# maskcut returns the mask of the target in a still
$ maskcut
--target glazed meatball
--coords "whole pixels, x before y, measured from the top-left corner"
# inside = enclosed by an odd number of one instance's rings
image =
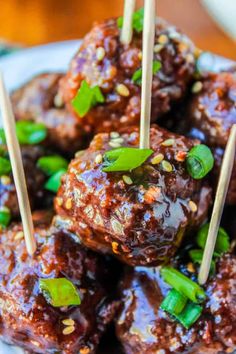
[[[96,135],[89,148],[72,160],[67,173],[62,180],[62,184],[55,202],[57,213],[63,218],[68,220],[68,226],[71,231],[75,232],[86,246],[97,251],[112,253],[121,260],[131,265],[156,265],[165,261],[173,255],[180,244],[185,233],[195,226],[201,224],[205,219],[211,200],[211,190],[202,180],[195,180],[187,173],[184,161],[188,152],[197,142],[178,135],[173,134],[156,126],[150,130],[152,155],[143,165],[130,172],[103,172],[103,156],[106,151],[118,144],[128,147],[138,147],[139,141],[139,133],[137,128],[133,129],[121,135],[117,133],[106,133]]]
[[[85,143],[84,138],[83,127],[78,124],[76,117],[71,114],[65,109],[64,104],[58,92],[59,81],[62,77],[62,74],[53,73],[49,74],[42,74],[37,76],[13,93],[11,97],[15,116],[17,120],[31,120],[37,122],[44,123],[48,130],[47,144],[53,149],[57,148],[62,152],[72,154]]]
[[[26,250],[21,225],[15,224],[10,229],[0,233],[0,252],[1,256],[0,279],[0,338],[7,343],[18,345],[24,349],[33,353],[40,353],[47,354],[51,353],[72,354],[80,353],[85,354],[94,353],[103,332],[115,313],[117,303],[111,299],[113,282],[111,278],[112,271],[110,263],[79,245],[75,240],[73,236],[52,226],[48,229],[37,227],[35,235],[38,247],[34,257],[29,257]],[[77,306],[53,307],[44,296],[40,289],[39,282],[41,278],[66,278],[73,283],[81,299],[81,304]]]
[[[37,161],[40,157],[44,156],[45,152],[44,148],[39,146],[25,146],[21,148],[23,164],[25,173],[28,192],[31,205],[33,209],[43,205],[47,198],[47,194],[44,188],[44,184],[46,181],[46,176],[36,165]],[[12,174],[8,176],[0,176],[0,207],[7,207],[10,211],[13,217],[18,217],[20,213],[19,210],[16,191]]]
[[[206,287],[207,298],[202,315],[198,320],[189,330],[185,329],[168,315],[160,309],[160,305],[163,299],[166,295],[169,289],[160,277],[159,268],[151,268],[137,267],[128,271],[122,284],[122,301],[123,305],[116,324],[117,334],[124,347],[125,353],[130,354],[163,354],[180,353],[203,354],[232,353],[236,346],[236,256],[227,254],[218,263],[217,275],[209,281]]]
[[[99,86],[105,98],[105,103],[94,107],[82,118],[78,117],[79,121],[83,122],[85,129],[93,133],[102,132],[109,132],[113,130],[119,130],[128,125],[139,124],[140,115],[141,85],[132,80],[133,74],[141,68],[142,52],[142,34],[134,31],[131,45],[123,45],[120,41],[120,30],[117,25],[117,19],[110,19],[102,23],[96,24],[86,36],[79,50],[72,60],[68,73],[60,82],[60,93],[67,104],[68,108],[74,112],[71,102],[84,80],[91,86]],[[156,34],[154,56],[154,60],[163,63],[160,71],[154,74],[152,90],[152,116],[154,120],[170,110],[172,103],[178,101],[184,96],[187,86],[193,75],[195,64],[194,47],[189,39],[174,27],[159,18],[156,27]]]
[[[188,114],[189,118],[189,122],[191,126],[190,131],[190,136],[197,138],[211,147],[215,156],[215,168],[213,171],[213,179],[216,183],[218,178],[222,161],[224,151],[232,125],[236,123],[236,73],[220,73],[218,74],[213,74],[204,79],[204,80],[197,83],[200,91],[191,98],[191,100]],[[233,173],[227,197],[227,203],[232,204],[236,204],[236,161],[235,161]]]

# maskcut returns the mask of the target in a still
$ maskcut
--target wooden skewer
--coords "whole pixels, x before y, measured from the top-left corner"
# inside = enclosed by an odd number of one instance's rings
[[[124,10],[123,19],[123,24],[121,32],[121,38],[120,36],[121,43],[125,44],[129,44],[130,43],[132,39],[133,29],[133,15],[135,7],[136,0],[125,0]]]
[[[236,147],[236,124],[234,124],[231,129],[230,135],[228,141],[225,151],[222,164],[214,205],[210,223],[209,230],[205,247],[202,262],[200,268],[198,279],[199,282],[202,286],[206,282],[209,274],[211,263],[216,241],[221,219],[222,214],[230,180],[234,163]]]
[[[153,57],[155,34],[155,20],[156,16],[155,9],[155,0],[145,0],[144,13],[143,43],[142,58],[142,83],[141,106],[141,112],[140,135],[140,148],[149,148],[150,144],[150,127],[151,105],[152,86],[153,70]]]
[[[34,230],[31,211],[27,190],[25,177],[22,159],[19,144],[16,133],[16,129],[15,120],[9,96],[6,90],[2,74],[0,72],[0,107],[2,115],[8,150],[10,158],[14,180],[15,184],[22,221],[27,251],[31,255],[35,252],[36,248],[36,244],[34,236]]]

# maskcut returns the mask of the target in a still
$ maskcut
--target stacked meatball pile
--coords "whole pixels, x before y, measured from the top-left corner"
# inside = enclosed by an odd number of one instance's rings
[[[128,45],[120,43],[120,28],[116,19],[110,19],[93,27],[85,37],[66,74],[48,73],[39,75],[12,94],[13,109],[17,120],[41,123],[47,128],[47,136],[43,142],[32,147],[21,146],[32,209],[44,209],[34,213],[35,232],[38,248],[33,258],[28,256],[25,247],[16,194],[12,175],[0,177],[0,207],[11,209],[13,222],[0,231],[1,268],[0,273],[0,336],[5,342],[18,345],[31,353],[89,354],[106,351],[101,343],[104,332],[111,330],[110,340],[105,339],[108,353],[166,354],[175,353],[230,353],[236,348],[236,261],[234,247],[217,262],[216,271],[205,287],[207,297],[201,317],[188,331],[161,309],[160,304],[170,288],[160,276],[161,265],[170,263],[191,277],[196,279],[196,269],[190,268],[180,256],[182,248],[192,244],[197,229],[208,219],[223,155],[232,124],[236,122],[236,81],[234,72],[206,73],[195,81],[195,70],[198,51],[186,36],[161,19],[157,19],[153,62],[161,62],[161,68],[154,72],[152,88],[152,126],[150,130],[150,156],[139,166],[132,169],[110,172],[106,171],[106,153],[113,149],[138,148],[140,139],[139,128],[141,97],[141,84],[135,77],[142,66],[142,31],[134,30],[132,42]],[[61,185],[54,199],[54,211],[45,211],[45,206],[52,210],[52,194],[44,189],[46,177],[37,162],[39,158],[53,152],[72,159],[66,172],[61,179]],[[40,289],[39,279],[66,278],[73,284],[81,299],[81,304],[55,308]],[[203,142],[210,147],[215,157],[215,165],[210,175],[200,179],[194,179],[187,170],[186,159],[191,149]],[[86,83],[88,90],[96,88],[100,98],[81,114],[75,104],[78,94]],[[236,202],[236,174],[234,170],[227,200],[230,209]],[[113,331],[122,346],[115,349],[110,342],[115,340]],[[185,128],[182,132],[175,133],[175,120]],[[162,126],[163,122],[174,129],[170,132]]]

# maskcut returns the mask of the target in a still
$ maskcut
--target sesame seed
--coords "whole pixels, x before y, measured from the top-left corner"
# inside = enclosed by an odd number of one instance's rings
[[[154,47],[154,53],[158,53],[161,52],[161,51],[164,47],[164,45],[162,44],[156,44]]]
[[[189,64],[190,62],[190,64],[195,62],[194,56],[193,55],[189,53],[188,55],[187,53],[186,60]]]
[[[128,176],[127,175],[123,175],[122,177],[124,182],[129,185],[131,185],[133,183],[132,179]]]
[[[103,158],[102,154],[98,154],[95,158],[95,162],[96,164],[100,164],[102,162]]]
[[[119,254],[118,250],[118,246],[119,246],[117,242],[112,242],[112,248],[113,252],[117,254],[118,252]]]
[[[194,50],[194,56],[196,59],[202,54],[202,50],[196,47]]]
[[[189,49],[189,45],[187,43],[183,42],[181,42],[180,44],[179,42],[178,49],[182,52],[184,52],[188,50]]]
[[[74,326],[75,322],[73,319],[69,318],[62,320],[62,323],[67,326]]]
[[[163,34],[159,36],[158,41],[159,44],[166,44],[169,40],[167,36],[168,35]]]
[[[203,86],[202,82],[200,81],[198,81],[194,83],[192,87],[192,93],[198,93],[202,90]]]
[[[64,105],[63,99],[61,95],[60,95],[58,92],[54,98],[54,103],[55,107],[60,108]]]
[[[118,84],[116,88],[117,93],[122,96],[127,97],[130,95],[129,89],[123,84]]]
[[[67,210],[68,208],[68,210],[72,208],[72,199],[70,198],[69,197],[66,201],[65,206]]]
[[[2,175],[0,180],[2,185],[10,185],[11,184],[11,180],[9,176],[3,175]]]
[[[116,148],[121,147],[120,143],[117,142],[113,140],[111,141],[109,141],[108,145],[114,148]]]
[[[64,334],[62,335],[68,335],[74,332],[75,328],[74,326],[67,326],[67,327],[63,329],[62,333]]]
[[[81,151],[77,151],[75,154],[76,159],[77,158],[81,156],[81,154],[82,156],[85,150],[79,150]]]
[[[164,141],[163,141],[161,145],[167,147],[168,146],[172,146],[174,144],[175,140],[176,139],[168,139]]]
[[[98,47],[96,51],[96,57],[98,61],[101,61],[105,56],[105,49],[102,47]]]
[[[173,171],[173,167],[172,166],[168,161],[164,160],[162,162],[162,169],[166,172],[171,172]]]
[[[56,200],[56,202],[58,206],[62,206],[63,202],[63,198],[59,197],[57,197]]]
[[[20,232],[17,232],[14,238],[15,240],[19,240],[24,238],[24,234],[23,231],[18,231]]]
[[[194,266],[192,262],[189,262],[187,265],[187,269],[190,273],[194,273],[195,271],[195,270]]]
[[[138,58],[141,62],[142,58],[142,52],[141,50],[138,54]]]
[[[159,164],[164,158],[164,155],[161,153],[158,154],[152,158],[151,163],[155,165],[155,164]]]
[[[112,141],[116,143],[122,144],[124,141],[124,139],[120,137],[116,138],[113,138]]]
[[[119,133],[114,131],[115,132],[111,132],[110,134],[110,137],[113,139],[120,137],[120,134]]]
[[[196,204],[196,203],[191,200],[189,202],[189,206],[192,212],[196,212],[198,208]]]
[[[34,346],[39,347],[40,347],[40,343],[36,341],[32,340],[30,341]]]

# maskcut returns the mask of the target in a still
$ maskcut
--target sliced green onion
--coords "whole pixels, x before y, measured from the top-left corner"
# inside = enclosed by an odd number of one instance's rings
[[[105,172],[124,171],[129,171],[134,169],[142,165],[153,152],[153,150],[149,149],[140,149],[136,148],[120,147],[122,148],[117,148],[106,152],[104,155],[104,166],[102,170]]]
[[[11,213],[9,209],[10,208],[5,207],[1,207],[0,210],[0,226],[5,227],[7,227],[9,225],[11,218]]]
[[[45,139],[47,135],[47,129],[45,125],[41,123],[36,123],[29,121],[24,120],[26,121],[18,121],[16,124],[16,131],[18,139],[20,144],[24,145],[31,145],[38,144],[45,140]]]
[[[188,329],[197,321],[201,314],[203,309],[203,307],[199,305],[189,302],[188,302],[184,309],[181,313],[174,316],[186,329]]]
[[[176,290],[178,291],[189,299],[194,302],[199,302],[203,301],[206,297],[204,290],[196,283],[177,270],[169,266],[166,266],[161,268],[161,276],[163,277],[164,281],[170,285]]]
[[[144,11],[144,8],[140,8],[140,9],[133,13],[133,17],[132,26],[135,31],[139,33],[143,30]],[[123,24],[123,17],[119,17],[117,20],[117,24],[118,28],[122,28]]]
[[[63,170],[60,170],[51,176],[47,181],[44,186],[45,188],[46,189],[56,194],[59,189],[61,184],[61,179],[62,175],[66,173],[66,169],[61,169]]]
[[[186,160],[188,173],[195,179],[200,179],[204,177],[210,172],[213,167],[214,163],[214,158],[211,151],[207,146],[203,144],[200,144],[195,146],[191,149],[187,155],[187,159]]]
[[[11,164],[9,160],[3,157],[0,157],[0,176],[4,175],[8,175],[11,171]]]
[[[81,118],[85,116],[90,110],[91,108],[100,103],[104,103],[105,99],[99,87],[98,86],[90,87],[88,83],[84,80],[83,80],[79,89],[76,95],[72,101],[73,108],[74,108]]]
[[[179,292],[172,288],[162,302],[160,306],[161,309],[167,312],[172,315],[180,314],[183,310],[187,302],[187,298]]]
[[[62,157],[58,155],[53,155],[51,156],[46,156],[39,158],[38,162],[37,160],[37,165],[43,172],[49,176],[50,176],[63,169],[67,170],[68,164],[67,160]]]
[[[203,257],[203,250],[197,249],[193,249],[189,251],[189,255],[192,261],[197,264],[201,264]],[[213,259],[211,262],[211,268],[210,266],[211,273],[215,273],[216,265],[215,266],[215,262]]]
[[[3,128],[0,128],[0,145],[2,145],[6,144],[6,140],[4,130]]]
[[[72,282],[65,278],[58,278],[54,279],[40,279],[39,282],[40,289],[42,292],[45,298],[52,306],[57,307],[61,307],[73,305],[80,305],[81,301],[80,297],[76,288]]]
[[[139,68],[139,69],[135,71],[132,77],[132,81],[140,85],[141,85],[142,72],[142,68]],[[155,74],[161,69],[161,65],[162,66],[160,61],[158,61],[154,60],[153,63],[153,74]]]
[[[229,236],[225,230],[221,227],[220,227],[218,231],[218,233],[215,248],[215,252],[219,254],[220,255],[229,251],[230,247],[230,241]],[[204,224],[199,230],[197,234],[196,243],[197,241],[198,246],[204,249],[205,247],[206,242],[209,229],[209,223]]]

